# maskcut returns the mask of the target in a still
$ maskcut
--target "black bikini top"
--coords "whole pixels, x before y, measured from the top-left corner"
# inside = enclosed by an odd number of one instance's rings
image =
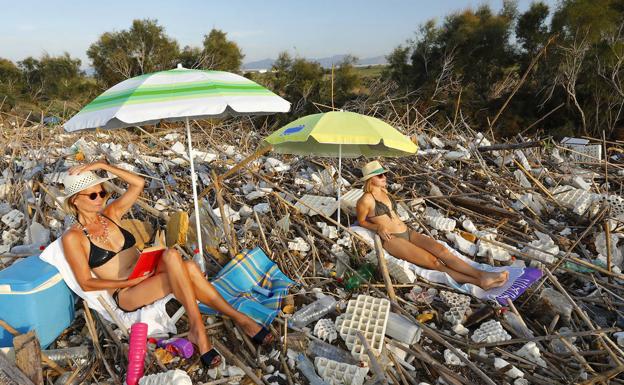
[[[391,203],[392,209],[389,208],[385,203],[380,201],[376,199],[372,193],[371,194],[371,195],[375,201],[375,205],[374,212],[375,210],[375,215],[370,218],[377,217],[383,215],[388,215],[391,219],[392,217],[392,212],[393,210],[396,214],[397,205],[395,201],[390,197],[389,198]]]
[[[90,244],[90,249],[88,263],[90,268],[96,268],[103,265],[119,253],[132,247],[136,244],[136,240],[132,233],[123,228],[106,216],[107,215],[101,214],[118,227],[124,237],[124,243],[121,249],[117,252],[102,248],[94,244],[91,240],[87,232],[83,227],[83,231],[89,240]]]

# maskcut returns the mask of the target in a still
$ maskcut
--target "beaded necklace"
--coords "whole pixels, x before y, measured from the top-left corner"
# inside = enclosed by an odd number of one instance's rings
[[[96,216],[97,221],[104,229],[102,233],[98,235],[91,234],[82,223],[78,222],[82,229],[90,239],[98,241],[98,243],[109,243],[109,227],[108,223],[102,215],[99,212]]]

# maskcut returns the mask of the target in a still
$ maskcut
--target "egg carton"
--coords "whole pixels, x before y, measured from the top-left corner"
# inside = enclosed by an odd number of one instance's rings
[[[584,190],[565,185],[561,185],[552,190],[552,194],[555,200],[561,205],[571,210],[578,215],[583,215],[592,205],[595,199],[594,195]]]
[[[310,216],[318,215],[319,213],[327,216],[331,216],[337,209],[337,202],[335,198],[329,197],[312,195],[306,194],[300,200],[296,202],[295,207],[297,209],[303,214]]]
[[[427,207],[425,210],[425,217],[427,224],[433,228],[441,231],[445,231],[449,232],[454,230],[456,225],[456,221],[452,219],[444,217],[438,210]]]
[[[339,362],[322,357],[316,357],[314,362],[318,373],[329,385],[362,385],[364,382],[368,371],[368,367],[360,367]]]
[[[15,229],[19,227],[24,219],[24,214],[20,211],[16,209],[14,209],[2,216],[0,220],[7,226],[12,229]]]
[[[505,341],[511,339],[511,337],[503,328],[499,321],[494,320],[490,320],[482,324],[473,334],[471,338],[474,342],[479,343],[483,342],[492,343]]]
[[[443,318],[448,322],[453,325],[457,325],[462,323],[466,312],[468,308],[466,307],[453,306],[447,311],[443,313]]]
[[[380,354],[382,350],[390,306],[389,300],[377,298],[365,295],[360,295],[354,300],[350,300],[344,315],[336,320],[339,333],[350,350],[353,356],[362,361],[368,361],[368,356],[357,334],[361,332],[374,353]]]
[[[610,207],[609,217],[616,218],[624,221],[624,200],[621,196],[613,195],[604,196],[603,194],[602,200],[607,203]]]
[[[468,308],[470,304],[471,300],[470,296],[464,295],[449,291],[440,291],[439,295],[443,302],[450,307],[457,307]]]
[[[564,144],[563,146],[572,150],[573,151],[566,151],[571,160],[575,162],[594,162],[602,160],[602,145],[598,144],[579,145],[573,144]]]
[[[559,252],[559,248],[550,237],[546,234],[540,232],[536,232],[539,239],[533,241],[528,244],[534,248],[524,247],[523,252],[532,257],[544,263],[554,263],[556,259],[556,256]]]
[[[390,255],[386,252],[384,252],[389,275],[396,281],[400,284],[410,284],[416,281],[417,277],[411,268],[409,262],[396,258]],[[371,251],[365,256],[365,260],[373,264],[378,265],[378,259],[377,255],[375,251]]]
[[[356,206],[357,202],[361,197],[364,193],[362,189],[352,189],[348,191],[348,192],[341,196],[340,203],[342,211],[349,215],[356,215]]]
[[[142,377],[139,381],[139,385],[191,385],[193,384],[191,379],[186,372],[178,369],[160,373],[150,375]]]
[[[337,337],[337,331],[335,325],[333,321],[329,319],[321,319],[316,322],[313,332],[315,336],[330,343],[334,341]]]
[[[511,255],[508,250],[490,242],[479,240],[478,243],[478,247],[477,256],[492,258],[493,260],[500,261],[508,261],[511,259]]]

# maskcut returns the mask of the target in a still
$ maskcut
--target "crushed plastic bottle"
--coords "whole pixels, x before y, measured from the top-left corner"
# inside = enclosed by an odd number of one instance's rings
[[[190,358],[194,352],[194,348],[192,343],[188,339],[174,337],[174,338],[158,340],[157,347],[163,348],[167,351],[175,355],[182,357],[186,359]]]
[[[365,282],[367,282],[371,280],[375,272],[376,268],[374,264],[370,263],[366,263],[359,268],[356,272],[357,273],[352,275],[348,278],[345,286],[347,290],[352,291],[356,289],[361,286]]]
[[[310,323],[315,321],[336,309],[337,301],[332,296],[326,296],[304,307],[296,312],[293,316],[290,322],[295,326],[299,328],[303,328]]]
[[[308,345],[307,352],[310,356],[314,358],[319,357],[323,357],[335,361],[354,365],[358,365],[359,361],[355,359],[351,353],[344,350],[340,348],[325,342],[316,340],[312,340]]]

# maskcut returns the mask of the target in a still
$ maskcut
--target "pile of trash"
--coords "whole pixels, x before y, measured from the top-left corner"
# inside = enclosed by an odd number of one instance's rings
[[[433,279],[404,261],[383,255],[355,224],[355,205],[362,193],[358,170],[365,160],[344,160],[339,175],[336,159],[298,157],[256,151],[263,135],[253,130],[231,130],[226,121],[194,134],[194,160],[198,178],[204,259],[197,251],[188,152],[182,129],[168,124],[144,130],[97,131],[79,135],[63,133],[61,126],[45,127],[11,118],[0,121],[0,131],[7,140],[0,145],[0,268],[5,269],[41,251],[73,222],[59,207],[64,174],[70,166],[101,159],[146,177],[146,191],[124,225],[141,222],[144,229],[164,229],[176,212],[187,212],[191,222],[180,251],[201,264],[210,277],[240,251],[260,247],[296,285],[284,299],[271,329],[277,337],[272,348],[254,346],[226,319],[205,315],[207,331],[225,360],[220,368],[203,370],[197,355],[155,340],[147,344],[145,374],[139,383],[148,384],[361,384],[540,384],[607,383],[624,372],[624,274],[624,199],[621,195],[624,172],[621,144],[589,139],[517,138],[515,142],[493,143],[482,133],[413,131],[420,149],[416,156],[383,160],[389,171],[389,191],[399,203],[398,214],[411,228],[439,240],[461,256],[491,266],[539,271],[539,275],[516,293],[489,294]],[[72,324],[42,352],[46,384],[122,383],[127,369],[128,333],[78,302]],[[187,329],[184,315],[175,322],[181,332]],[[125,186],[113,180],[113,188],[119,195]],[[175,336],[183,343],[185,332]],[[341,218],[335,217],[340,204]]]

